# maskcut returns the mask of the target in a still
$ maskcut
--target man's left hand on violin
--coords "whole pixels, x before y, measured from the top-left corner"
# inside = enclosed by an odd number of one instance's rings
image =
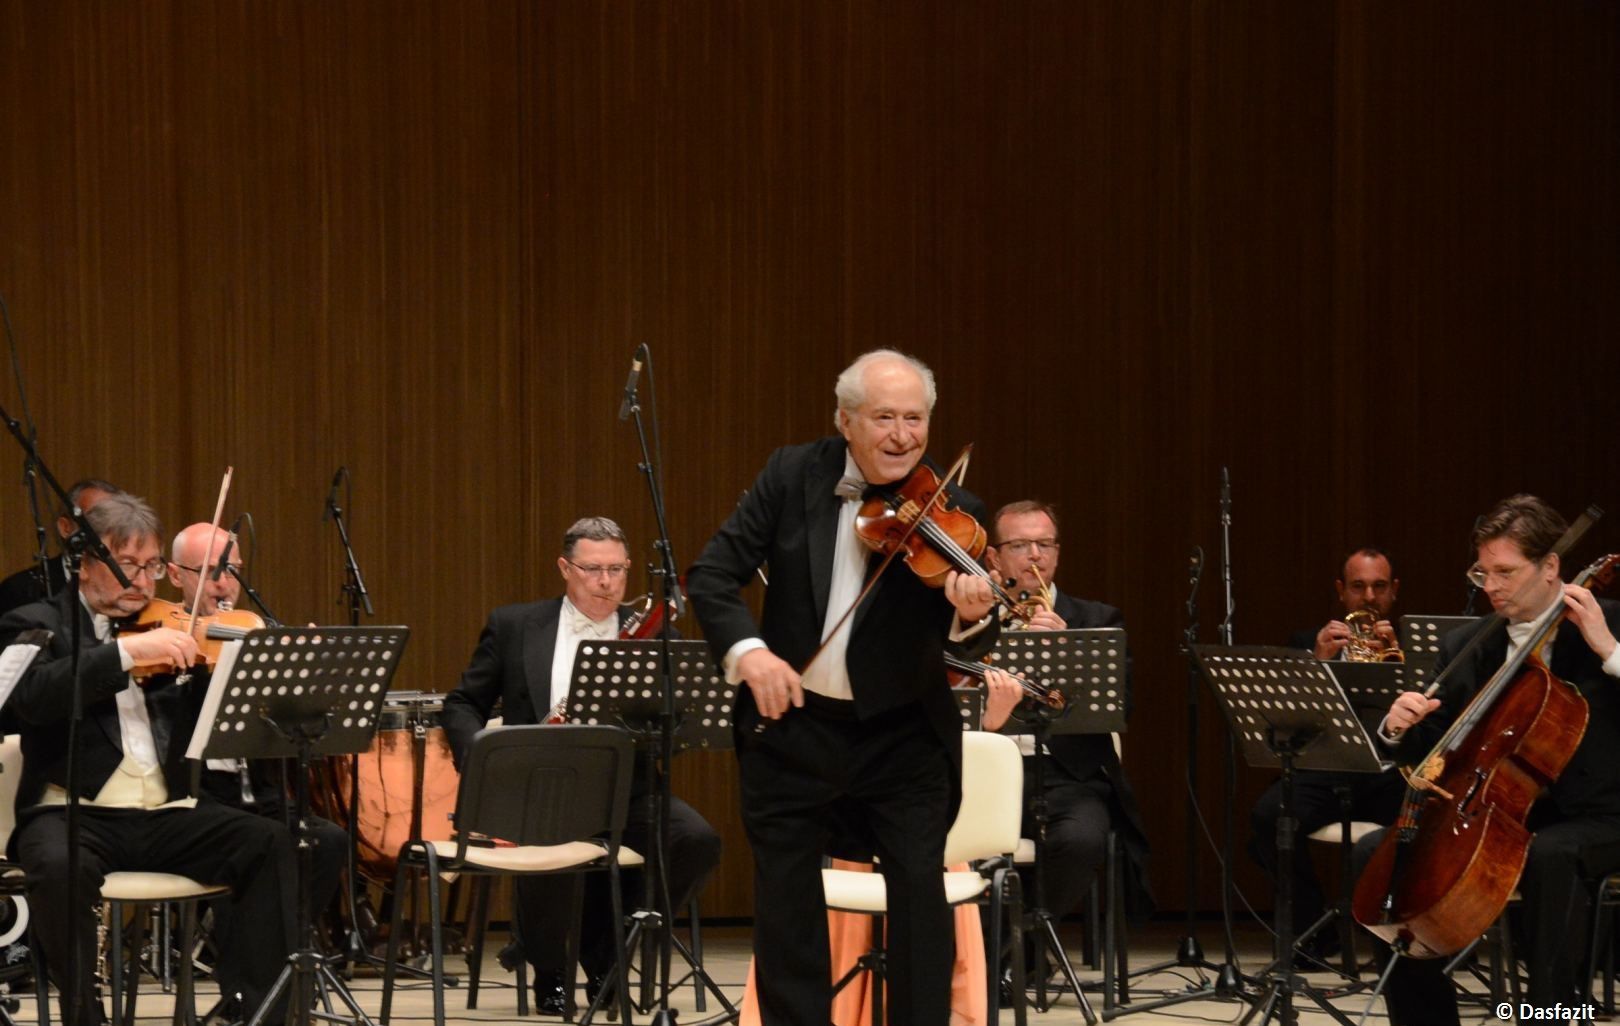
[[[994,598],[989,580],[985,577],[965,575],[952,570],[947,573],[944,590],[947,598],[956,610],[959,619],[964,626],[971,625],[981,620],[988,614],[994,603]]]
[[[1024,692],[1020,684],[1002,670],[988,667],[985,672],[986,696],[981,725],[984,731],[995,731],[1000,729],[1010,717],[1012,712],[1024,697]]]

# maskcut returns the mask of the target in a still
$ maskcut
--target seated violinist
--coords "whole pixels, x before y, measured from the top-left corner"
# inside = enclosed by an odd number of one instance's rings
[[[95,902],[106,873],[116,870],[164,871],[230,887],[236,929],[219,938],[221,989],[241,994],[244,1008],[256,1008],[283,966],[292,942],[295,873],[293,840],[282,824],[191,796],[184,754],[209,675],[200,668],[182,685],[172,668],[194,666],[198,647],[187,633],[165,628],[119,636],[115,626],[145,609],[165,574],[157,515],[140,499],[121,494],[104,497],[87,515],[128,583],[122,585],[107,564],[86,557],[79,597],[63,589],[54,600],[28,604],[0,618],[0,645],[33,628],[53,631],[51,642],[24,674],[4,708],[5,730],[21,734],[24,764],[16,798],[17,827],[11,841],[12,853],[26,870],[29,900],[36,903],[35,929],[63,994],[64,1018],[71,1026],[105,1021],[92,988],[96,935]],[[77,906],[70,906],[65,806],[72,693],[71,633],[75,617],[83,634],[79,661],[83,702],[77,787],[82,805]],[[156,665],[170,668],[139,683],[131,669]]]
[[[626,537],[614,520],[590,516],[574,522],[564,536],[557,567],[566,587],[562,597],[494,609],[457,688],[445,698],[442,720],[458,769],[476,734],[494,714],[498,703],[505,725],[542,724],[565,709],[578,642],[616,638],[631,609],[623,604],[630,565]],[[571,908],[577,877],[517,877],[514,910],[524,958],[534,967],[536,1004],[542,1014],[564,1014],[572,994],[573,980],[565,980],[565,943],[572,924],[555,910]],[[683,910],[718,865],[720,841],[712,827],[684,800],[672,799],[665,865],[674,911]],[[579,959],[587,974],[587,997],[594,996],[614,960],[609,891],[605,874],[591,874],[585,886]],[[653,829],[643,781],[636,777],[623,844],[646,855]],[[635,906],[641,892],[640,871],[625,873],[626,905]]]
[[[233,610],[240,597],[241,585],[234,571],[241,571],[242,557],[236,535],[201,521],[182,529],[173,540],[167,571],[180,594],[180,604],[189,612],[201,591],[196,613],[202,618]],[[290,760],[208,759],[200,776],[200,791],[223,805],[262,816],[291,828],[292,803],[288,799],[286,772],[292,770]],[[348,852],[348,831],[331,821],[312,814],[307,818],[314,843],[311,878],[312,914],[318,917],[337,893]],[[215,940],[231,935],[233,907],[229,901],[213,902]],[[218,1011],[252,1013],[252,1008],[237,1009],[226,998]],[[238,615],[245,627],[257,618],[243,612]]]
[[[1435,674],[1443,681],[1437,699],[1409,691],[1395,700],[1378,733],[1403,765],[1419,763],[1484,686],[1547,623],[1557,620],[1538,653],[1553,675],[1577,690],[1590,706],[1587,728],[1567,766],[1531,809],[1526,825],[1534,833],[1518,888],[1522,898],[1523,951],[1529,968],[1526,1002],[1543,1009],[1579,1004],[1593,910],[1592,881],[1620,867],[1620,680],[1620,655],[1615,635],[1620,629],[1620,603],[1596,599],[1587,588],[1562,582],[1560,557],[1551,551],[1567,524],[1556,511],[1537,497],[1519,494],[1501,502],[1480,521],[1472,536],[1478,559],[1468,574],[1508,624],[1468,654],[1462,648],[1492,621],[1487,619],[1456,629],[1442,640]],[[1392,1024],[1458,1023],[1456,994],[1442,972],[1446,958],[1401,958],[1384,991]],[[1357,873],[1366,865],[1386,831],[1380,831],[1356,845]]]

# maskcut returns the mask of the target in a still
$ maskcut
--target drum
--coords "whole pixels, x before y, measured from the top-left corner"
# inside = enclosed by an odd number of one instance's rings
[[[388,693],[379,720],[379,728],[367,751],[357,757],[358,801],[355,836],[357,865],[362,875],[386,886],[393,882],[399,849],[410,839],[445,840],[451,838],[459,781],[441,719],[443,696],[432,692],[396,691]],[[351,769],[349,757],[332,757],[313,769],[312,796],[318,812],[343,826],[349,824]]]

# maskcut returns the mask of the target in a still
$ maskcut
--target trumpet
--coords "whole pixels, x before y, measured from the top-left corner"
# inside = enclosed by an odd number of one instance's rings
[[[1354,662],[1404,662],[1404,653],[1395,641],[1387,641],[1377,636],[1376,627],[1380,615],[1372,608],[1362,608],[1349,613],[1344,619],[1349,631],[1349,639],[1344,651],[1346,660]]]
[[[1053,610],[1055,601],[1054,587],[1042,577],[1038,566],[1032,564],[1030,568],[1040,586],[1035,591],[1021,590],[1017,596],[1017,603],[1008,609],[1003,623],[1016,629],[1027,629],[1027,626],[1039,612]],[[1010,588],[1016,583],[1016,579],[1010,577],[1006,582],[1006,587]]]

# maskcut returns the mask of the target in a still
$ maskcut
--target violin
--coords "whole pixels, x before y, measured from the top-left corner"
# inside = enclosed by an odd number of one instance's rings
[[[855,531],[865,545],[889,558],[903,550],[906,565],[931,587],[943,587],[949,571],[979,577],[989,582],[994,596],[1009,611],[1019,605],[996,576],[988,572],[979,562],[987,543],[986,531],[971,514],[950,504],[938,475],[928,466],[920,462],[907,478],[897,484],[879,487],[879,495],[864,501],[856,516]]]
[[[1065,697],[1059,689],[1043,682],[1026,678],[1013,672],[1004,670],[1008,677],[1018,684],[1026,699],[1032,700],[1055,710],[1062,710],[1066,703]],[[976,662],[962,659],[947,652],[944,657],[947,668],[947,677],[952,687],[961,686],[961,682],[971,678],[983,681],[988,670],[995,667],[986,662]]]
[[[248,632],[265,627],[265,620],[250,610],[223,610],[214,614],[197,617],[189,632],[198,645],[199,663],[211,669],[216,665],[225,642],[244,638]],[[186,633],[192,616],[182,604],[162,599],[153,599],[140,613],[116,626],[117,633],[129,634],[167,628]],[[175,666],[165,661],[156,663],[137,663],[130,672],[138,682],[154,676],[180,672],[190,668]]]

